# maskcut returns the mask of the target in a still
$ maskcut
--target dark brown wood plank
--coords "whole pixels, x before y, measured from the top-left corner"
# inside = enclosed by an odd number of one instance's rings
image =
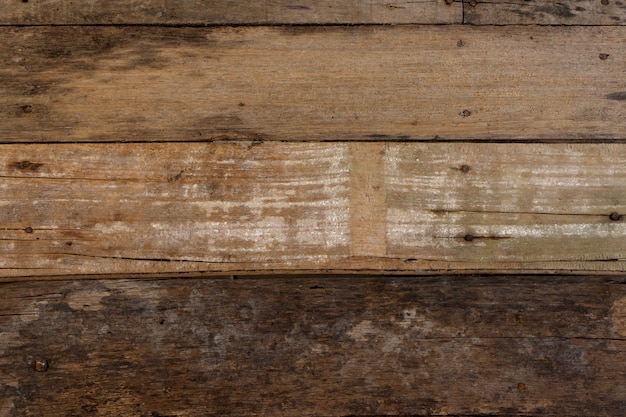
[[[0,24],[9,25],[22,24],[35,25],[58,24],[145,24],[190,25],[271,24],[359,24],[408,23],[431,24],[462,23],[462,1],[428,0],[409,1],[405,0],[301,0],[297,1],[283,0],[213,0],[209,2],[201,0],[99,0],[70,2],[65,0],[29,1],[0,0]]]
[[[626,88],[623,83],[626,58],[624,51],[625,27],[517,27],[397,26],[172,28],[53,27],[0,29],[0,142],[180,141],[233,139],[264,140],[463,140],[467,139],[572,140],[624,139],[626,127]]]
[[[35,279],[39,276],[64,276],[193,273],[300,273],[309,271],[423,273],[497,271],[622,273],[626,266],[626,144],[513,144],[417,143],[215,142],[211,143],[98,144],[17,144],[0,146],[0,280]]]
[[[554,25],[626,25],[626,3],[622,0],[565,0],[557,2],[548,0],[464,0],[464,23],[480,25],[526,25],[531,24]]]
[[[114,280],[0,283],[0,414],[4,416],[115,415],[164,416],[261,415],[270,416],[433,415],[616,416],[626,408],[626,348],[626,277],[482,277],[345,278],[317,277],[261,279]]]

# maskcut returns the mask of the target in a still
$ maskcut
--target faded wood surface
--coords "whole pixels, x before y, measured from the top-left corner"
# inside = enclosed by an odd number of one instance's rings
[[[209,143],[102,144],[0,145],[0,275],[7,281],[17,277],[145,274],[178,272],[211,273],[235,272],[266,273],[273,271],[390,272],[394,273],[492,271],[626,271],[626,145],[510,144],[413,143],[217,142]]]
[[[223,280],[121,280],[65,281],[0,284],[0,404],[0,416],[171,416],[246,415],[283,416],[407,415],[620,416],[626,407],[626,394],[622,383],[626,377],[626,278],[508,276],[504,277],[426,278],[291,278]]]
[[[280,0],[213,0],[209,2],[202,0],[99,0],[70,2],[65,0],[27,1],[0,0],[0,24],[8,25],[87,24],[157,24],[178,25],[185,24],[204,25],[239,24],[352,24],[375,23],[407,23],[430,24],[462,23],[462,1],[428,0],[409,1],[359,0],[300,0],[296,1]]]
[[[576,140],[623,139],[626,128],[626,87],[624,83],[626,27],[561,27],[363,26],[357,27],[136,28],[82,27],[1,28],[0,33],[0,142],[147,141],[180,141],[218,139],[310,140],[475,139],[569,139]]]
[[[483,25],[539,24],[548,25],[626,25],[626,3],[622,0],[568,0],[556,2],[549,0],[464,0],[463,14],[465,23]]]

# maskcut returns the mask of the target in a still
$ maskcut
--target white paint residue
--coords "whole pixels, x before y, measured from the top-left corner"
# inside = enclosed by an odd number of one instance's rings
[[[372,324],[371,320],[365,320],[346,332],[349,337],[356,341],[365,342],[363,341],[368,341],[368,336],[377,335],[378,331]]]

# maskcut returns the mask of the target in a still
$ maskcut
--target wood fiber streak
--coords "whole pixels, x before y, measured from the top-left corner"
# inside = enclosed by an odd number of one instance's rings
[[[337,143],[241,142],[201,143],[105,144],[17,144],[0,146],[0,276],[5,280],[42,276],[123,275],[127,274],[255,272],[370,272],[416,273],[487,271],[567,271],[626,272],[626,145],[508,144]]]
[[[480,0],[476,2],[471,0],[464,0],[464,23],[480,25],[524,25],[531,24],[554,25],[626,25],[626,2],[622,0],[567,0],[558,2],[547,0],[494,0],[488,1]]]
[[[372,24],[396,23],[439,24],[462,23],[462,4],[460,0],[449,3],[443,0],[395,1],[371,0],[301,0],[297,1],[269,0],[244,1],[238,0],[182,0],[100,0],[69,2],[65,0],[55,0],[22,2],[9,0],[0,0],[0,24],[9,25],[22,24],[35,25],[58,24],[152,24],[179,25],[183,24],[206,25],[245,24]]]
[[[578,277],[483,277],[346,278],[202,279],[60,281],[0,284],[0,332],[0,413],[3,417],[32,416],[214,416],[237,415],[290,416],[402,415],[616,416],[626,408],[626,393],[619,382],[626,378],[626,278]],[[34,372],[33,361],[48,361],[47,372]]]
[[[626,27],[467,27],[453,26],[268,27],[181,28],[127,27],[12,27],[0,29],[0,142],[180,141],[232,139],[260,140],[465,140],[469,139],[526,140],[623,140],[626,127],[626,86],[624,82]]]

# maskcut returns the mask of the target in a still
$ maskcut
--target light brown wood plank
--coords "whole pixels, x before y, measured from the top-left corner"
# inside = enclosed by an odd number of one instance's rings
[[[483,25],[539,24],[546,25],[626,25],[626,3],[622,0],[567,0],[556,2],[548,0],[494,0],[490,1],[478,0],[464,0],[464,23]]]
[[[428,0],[409,1],[405,0],[301,0],[297,1],[271,0],[244,1],[238,0],[213,0],[209,2],[200,0],[102,0],[69,2],[64,0],[25,1],[0,0],[0,24],[9,25],[22,24],[35,25],[58,24],[161,24],[175,25],[186,24],[202,25],[245,24],[355,24],[410,23],[429,24],[462,23],[462,1]]]
[[[3,417],[87,415],[177,416],[181,417],[239,415],[290,416],[402,415],[619,416],[626,406],[626,394],[621,383],[626,377],[626,278],[508,276],[504,277],[424,278],[359,277],[351,280],[331,278],[112,280],[39,282],[0,284],[0,413]]]
[[[489,271],[567,271],[626,272],[626,145],[508,144],[333,143],[217,142],[212,143],[0,145],[0,276],[9,281],[18,277],[193,273],[251,272],[255,273],[319,271],[415,273]]]
[[[626,27],[505,27],[417,26],[377,27],[353,27],[125,28],[93,27],[0,28],[0,142],[149,141],[173,141],[235,139],[270,140],[517,139],[565,139],[569,140],[626,139],[626,86],[624,82]]]

